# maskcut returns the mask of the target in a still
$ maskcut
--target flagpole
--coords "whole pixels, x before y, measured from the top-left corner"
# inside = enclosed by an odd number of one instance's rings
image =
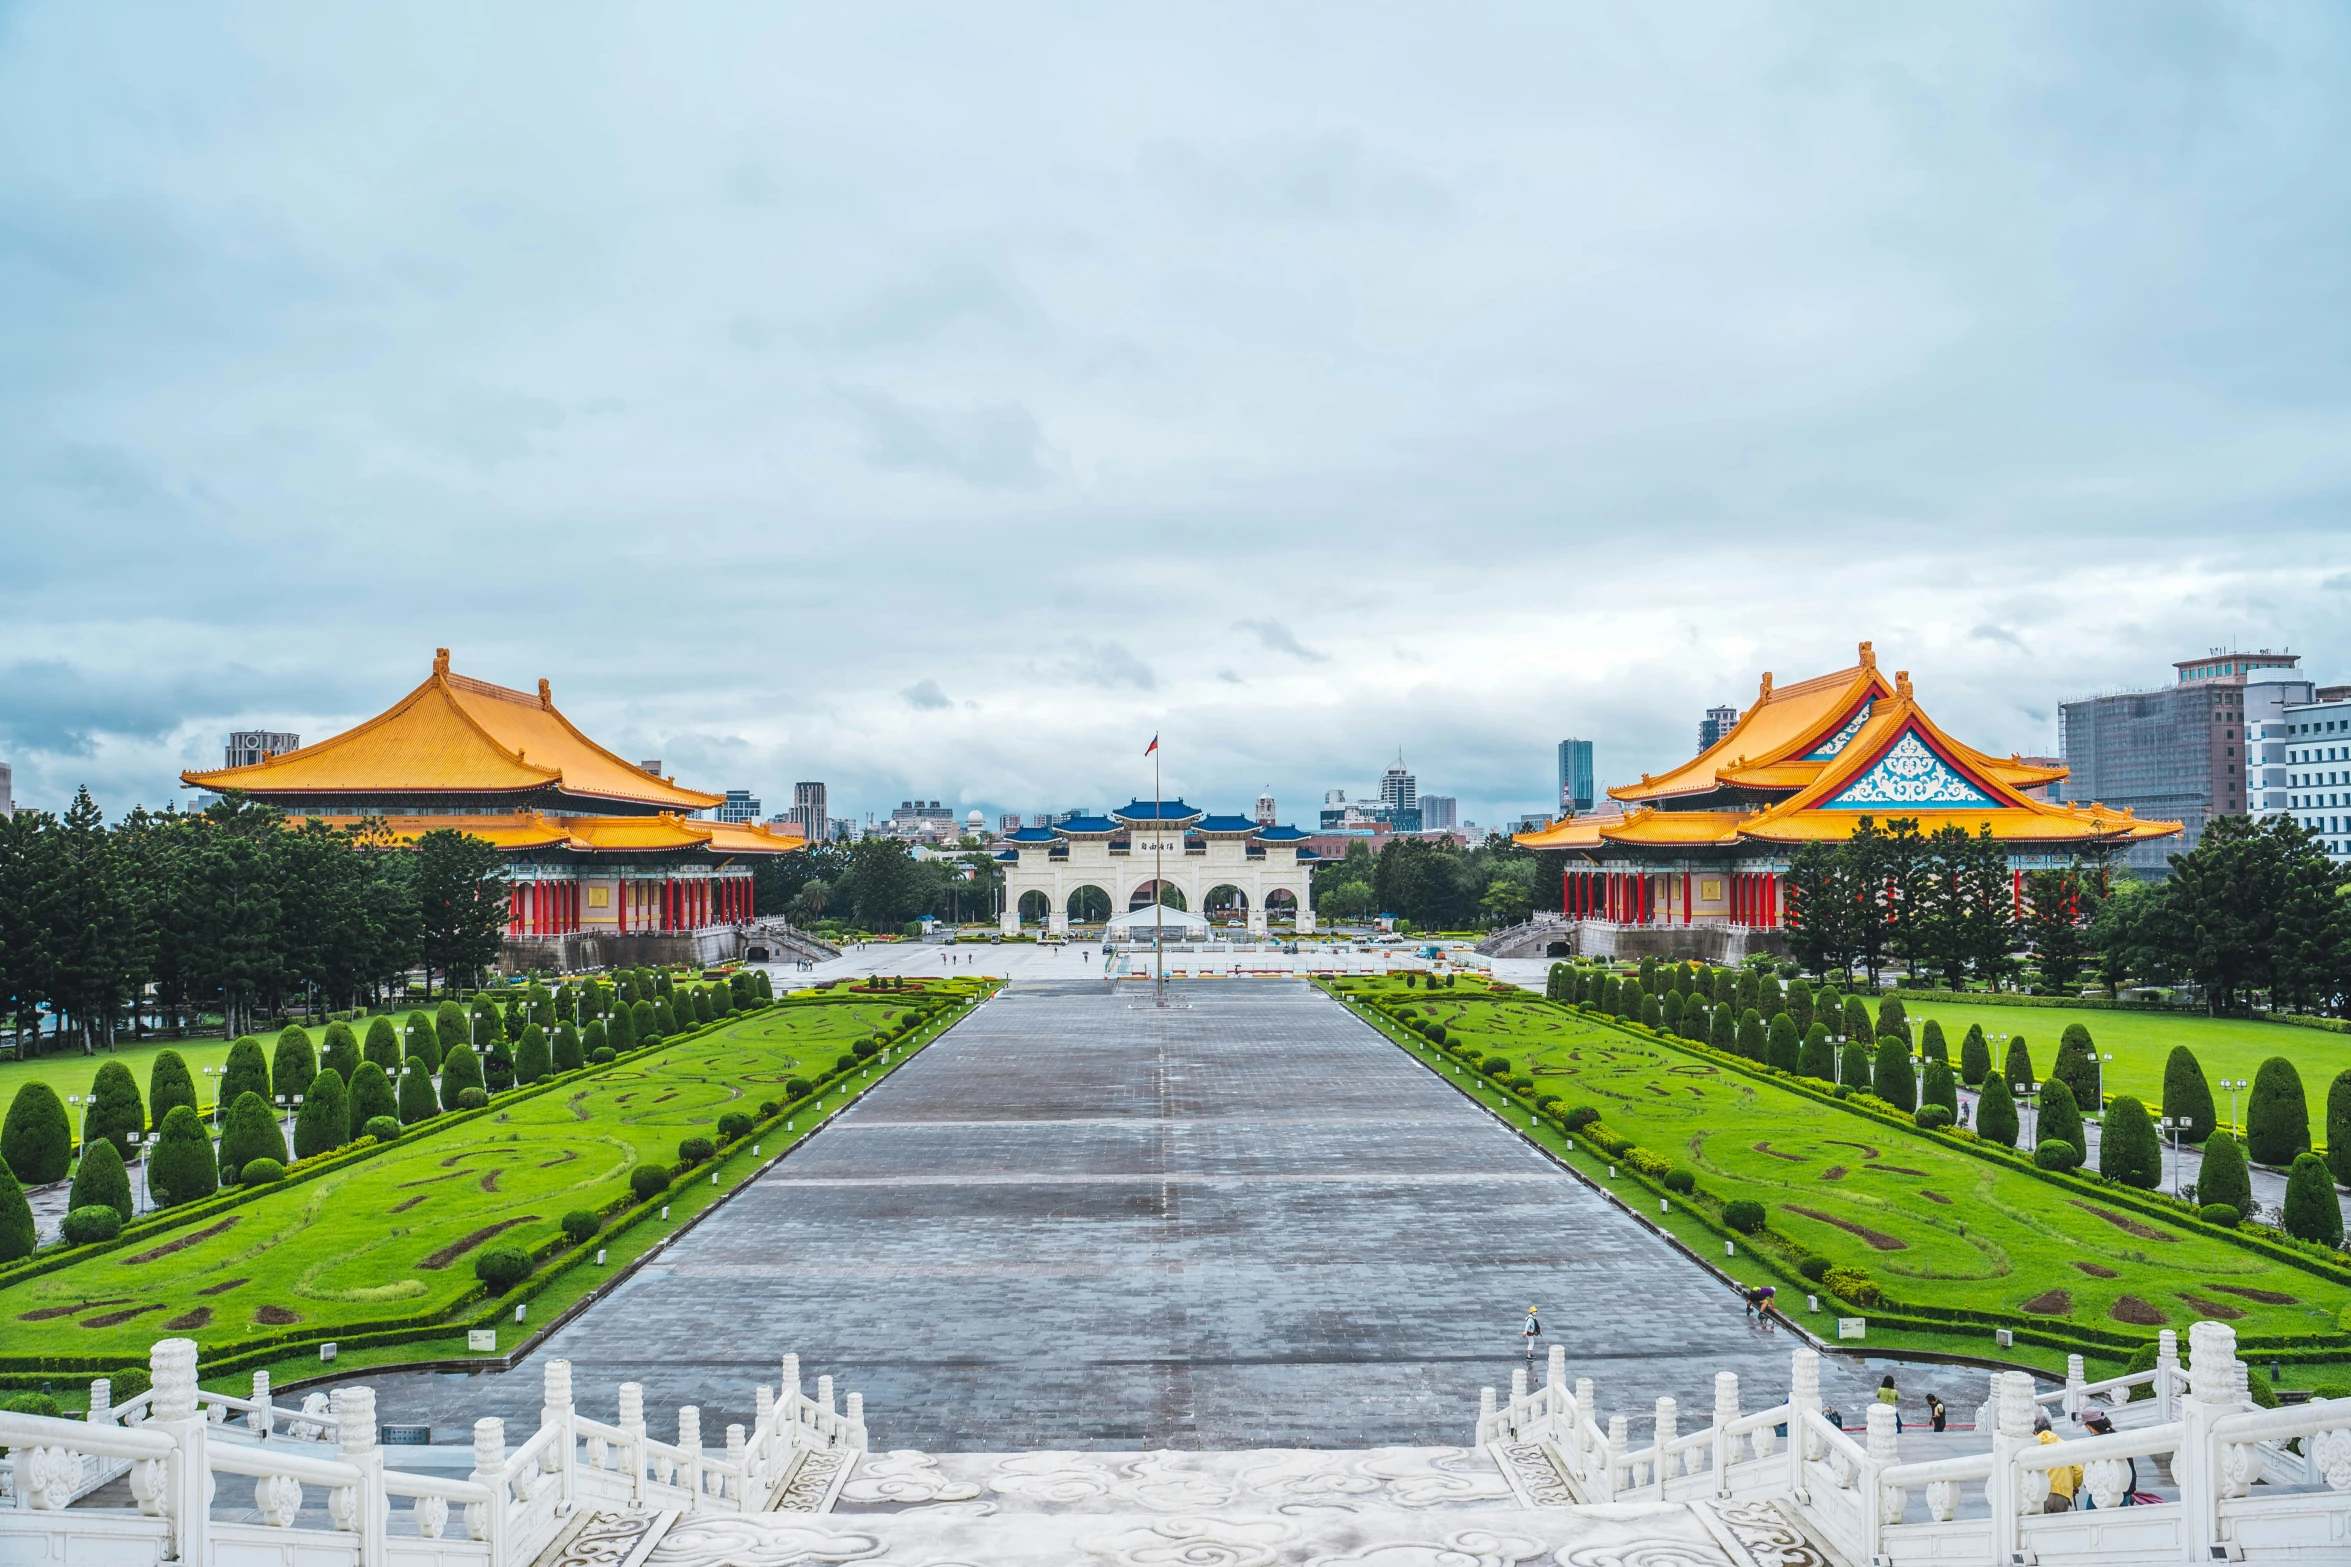
[[[1152,753],[1154,762],[1154,852],[1155,1006],[1165,1008],[1164,931],[1164,890],[1162,861],[1164,825],[1160,818],[1162,811],[1161,761],[1155,734]]]

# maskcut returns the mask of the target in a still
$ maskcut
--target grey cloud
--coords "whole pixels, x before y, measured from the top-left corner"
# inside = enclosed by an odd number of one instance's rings
[[[2006,645],[2021,653],[2030,653],[2022,638],[2008,628],[1989,622],[1974,625],[1967,633],[1970,639]]]
[[[1025,406],[1009,401],[970,407],[920,407],[879,391],[843,388],[835,394],[852,415],[864,437],[868,461],[885,470],[941,474],[983,487],[1027,487],[1044,481],[1046,449],[1038,422]]]
[[[900,694],[909,705],[922,710],[938,710],[950,708],[953,704],[935,679],[925,679],[901,690]]]
[[[1226,683],[1236,685],[1243,685],[1247,683],[1243,677],[1233,670],[1225,669],[1218,671],[1217,680]]]
[[[1286,625],[1279,621],[1270,619],[1245,619],[1235,622],[1235,628],[1252,631],[1267,650],[1289,655],[1308,662],[1317,663],[1328,662],[1329,655],[1303,645]]]
[[[1068,655],[1058,663],[1056,671],[1061,678],[1107,689],[1154,690],[1158,682],[1151,667],[1117,641],[1096,642],[1081,638],[1070,641]]]

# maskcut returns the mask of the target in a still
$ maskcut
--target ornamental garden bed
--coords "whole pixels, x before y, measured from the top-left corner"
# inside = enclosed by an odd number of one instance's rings
[[[769,1157],[819,1124],[812,1098],[836,1102],[900,1062],[839,1064],[867,1036],[924,1043],[985,989],[976,981],[950,979],[891,993],[794,997],[534,1089],[497,1097],[488,1109],[427,1122],[393,1143],[333,1157],[324,1173],[237,1197],[230,1212],[200,1203],[176,1229],[143,1221],[136,1246],[89,1247],[8,1279],[0,1293],[9,1352],[0,1354],[0,1381],[57,1373],[93,1375],[142,1365],[159,1321],[185,1321],[209,1370],[264,1362],[291,1346],[331,1339],[356,1346],[446,1338],[456,1317],[510,1311],[662,1205],[719,1196],[761,1163],[745,1157],[752,1139],[795,1126],[766,1145]],[[541,1263],[532,1277],[492,1303],[472,1264],[490,1246],[522,1248]],[[630,1174],[647,1163],[674,1167],[686,1137],[723,1143],[715,1161],[699,1163],[650,1196],[631,1191]],[[575,1244],[560,1225],[576,1209],[600,1215],[602,1230]],[[716,1133],[721,1115],[743,1113],[751,1128],[728,1144]],[[818,1087],[811,1097],[788,1091],[796,1077]]]
[[[2043,1173],[1947,1133],[1929,1133],[1739,1059],[1522,994],[1498,997],[1468,987],[1430,992],[1383,979],[1333,982],[1401,1041],[1495,1097],[1560,1115],[1586,1105],[1601,1116],[1576,1134],[1586,1170],[1617,1165],[1616,1187],[1647,1215],[1670,1199],[1668,1226],[1694,1225],[1693,1250],[1733,1240],[1740,1277],[1771,1276],[1787,1292],[1840,1296],[1871,1321],[1871,1342],[1902,1337],[1962,1352],[1990,1353],[1991,1326],[2011,1326],[2021,1342],[2119,1360],[2149,1342],[2160,1325],[2184,1329],[2216,1294],[2244,1303],[2240,1339],[2287,1360],[2351,1356],[2351,1336],[2338,1325],[2351,1301],[2351,1271],[2296,1249],[2171,1216],[2162,1200],[2092,1180]],[[1725,1206],[1741,1199],[1763,1205],[1765,1229],[1747,1236],[1724,1223]],[[1445,1030],[1443,1049],[1397,1025],[1401,1017]],[[1532,1087],[1511,1094],[1501,1083],[1530,1078]],[[1496,1058],[1509,1064],[1498,1074],[1480,1070]],[[2132,1228],[2084,1210],[2102,1208]]]

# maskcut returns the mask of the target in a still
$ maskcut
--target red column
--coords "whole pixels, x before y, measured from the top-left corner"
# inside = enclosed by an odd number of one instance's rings
[[[1682,892],[1684,923],[1686,927],[1692,923],[1691,897],[1692,881],[1691,874],[1686,869],[1682,877]]]

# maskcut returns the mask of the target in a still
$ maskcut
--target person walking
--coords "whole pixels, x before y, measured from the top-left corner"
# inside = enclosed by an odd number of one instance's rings
[[[1932,1431],[1940,1433],[1946,1430],[1947,1411],[1939,1396],[1929,1393],[1927,1402]]]
[[[2093,1436],[2112,1435],[2115,1429],[2110,1416],[2102,1410],[2094,1410],[2083,1417],[2083,1424]],[[2127,1482],[2123,1489],[2121,1506],[2135,1505],[2139,1487],[2139,1478],[2135,1458],[2124,1459],[2128,1467]],[[2095,1509],[2094,1496],[2083,1495],[2080,1502],[2085,1510]]]
[[[2042,1508],[2045,1513],[2061,1513],[2072,1509],[2082,1476],[2079,1466],[2053,1466],[2048,1470],[2050,1490]],[[2063,1441],[2053,1429],[2046,1414],[2036,1416],[2033,1427],[2038,1443],[2045,1445],[2057,1445]]]
[[[1521,1335],[1524,1346],[1526,1359],[1531,1367],[1534,1342],[1542,1333],[1537,1308],[1534,1304],[1529,1304]]]
[[[1897,1435],[1903,1430],[1899,1406],[1899,1396],[1895,1380],[1891,1374],[1887,1374],[1882,1380],[1876,1395],[1877,1401],[1895,1408]]]

